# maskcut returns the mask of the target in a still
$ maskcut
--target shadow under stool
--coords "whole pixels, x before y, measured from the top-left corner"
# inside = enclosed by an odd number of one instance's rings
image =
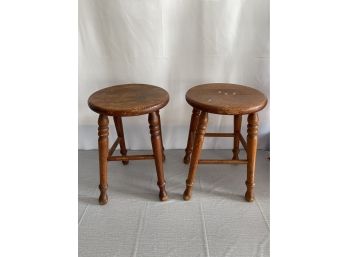
[[[159,110],[169,103],[169,95],[164,89],[155,86],[143,84],[125,84],[105,88],[93,93],[88,100],[88,104],[91,109],[99,114],[98,125],[98,144],[99,156],[100,182],[99,186],[100,192],[99,203],[102,205],[107,203],[108,199],[107,191],[108,185],[108,180],[107,176],[108,168],[108,161],[121,161],[124,165],[128,164],[129,160],[141,160],[154,159],[156,168],[159,190],[159,197],[161,201],[165,201],[168,197],[165,188],[165,181],[163,169],[163,162],[165,158],[163,153],[164,149],[162,140],[161,125]],[[153,154],[151,155],[127,155],[127,151],[125,141],[122,121],[122,117],[136,116],[148,114],[148,118]],[[109,148],[108,140],[109,130],[109,116],[113,117],[117,133],[117,138],[113,145]],[[114,151],[119,144],[121,156],[113,156]]]
[[[267,99],[264,94],[257,90],[250,87],[239,85],[224,83],[213,83],[195,86],[188,90],[186,94],[186,101],[193,107],[184,162],[185,164],[189,164],[189,170],[186,182],[186,189],[183,195],[184,200],[189,200],[192,195],[192,189],[198,164],[247,164],[247,178],[246,182],[247,190],[245,194],[245,199],[250,202],[254,200],[255,174],[255,169],[259,121],[257,112],[263,109],[267,103]],[[233,137],[234,141],[233,146],[233,157],[229,160],[199,159],[202,147],[204,141],[204,137]],[[208,113],[227,115],[234,115],[234,133],[206,133],[208,118]],[[241,134],[242,115],[248,115],[247,136],[246,141]],[[247,153],[247,159],[240,159],[238,155],[239,153],[239,143],[242,144]]]

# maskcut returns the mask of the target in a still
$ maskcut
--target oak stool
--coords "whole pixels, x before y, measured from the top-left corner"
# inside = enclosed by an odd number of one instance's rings
[[[169,103],[169,95],[164,89],[152,85],[140,84],[123,84],[102,89],[92,94],[88,100],[88,104],[91,109],[99,114],[98,125],[99,125],[98,132],[99,165],[100,171],[100,182],[99,186],[100,192],[99,203],[102,205],[107,203],[108,199],[107,191],[108,185],[107,180],[108,161],[121,161],[124,165],[128,164],[129,160],[141,160],[154,159],[156,168],[159,190],[159,197],[162,202],[168,199],[165,187],[165,181],[163,169],[163,162],[165,157],[163,153],[164,149],[162,140],[161,125],[159,110]],[[127,155],[127,151],[126,147],[122,122],[122,117],[136,116],[145,114],[148,114],[148,118],[153,154],[151,155]],[[109,130],[108,126],[109,122],[108,116],[112,116],[115,124],[117,135],[117,139],[109,150],[108,141]],[[119,143],[121,156],[112,156]]]
[[[224,83],[213,83],[195,86],[188,90],[186,94],[186,101],[193,107],[184,162],[186,164],[190,164],[189,169],[188,177],[186,181],[186,189],[183,195],[184,200],[189,200],[192,195],[192,189],[198,164],[247,164],[247,178],[246,182],[247,190],[245,194],[245,199],[250,202],[254,200],[254,194],[253,190],[255,186],[254,177],[255,179],[255,169],[258,129],[258,117],[257,112],[263,109],[267,103],[267,99],[264,94],[257,90],[250,87],[239,85]],[[204,139],[204,137],[234,137],[233,150],[233,157],[229,160],[225,160],[199,159]],[[206,133],[208,118],[208,113],[227,115],[234,115],[234,133]],[[242,115],[248,115],[247,138],[246,142],[240,132],[241,131]],[[239,159],[239,141],[247,152],[247,159]]]

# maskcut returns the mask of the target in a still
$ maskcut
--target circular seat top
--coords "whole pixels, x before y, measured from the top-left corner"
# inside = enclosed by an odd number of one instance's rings
[[[134,116],[154,112],[164,107],[169,101],[169,96],[166,90],[156,86],[143,84],[124,84],[122,85],[118,85],[105,88],[95,92],[89,97],[88,102],[89,107],[95,112],[111,116]]]
[[[213,83],[209,84],[204,84],[193,87],[186,92],[186,100],[194,108],[210,113],[229,115],[248,114],[262,110],[267,105],[267,99],[263,93],[253,88],[245,86],[226,83]]]

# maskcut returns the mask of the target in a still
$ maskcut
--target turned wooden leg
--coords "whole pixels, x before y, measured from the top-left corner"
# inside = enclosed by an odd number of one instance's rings
[[[191,198],[192,194],[191,192],[195,177],[195,173],[198,165],[198,161],[200,157],[201,149],[204,141],[204,137],[207,125],[208,119],[208,113],[204,112],[201,112],[199,119],[198,128],[196,132],[192,156],[190,164],[189,169],[188,177],[186,181],[186,189],[183,195],[183,199],[185,200],[189,200]]]
[[[239,136],[241,128],[242,119],[242,115],[234,115],[234,138],[233,155],[232,160],[239,160],[239,155],[238,157],[239,151]]]
[[[108,126],[109,122],[108,117],[107,115],[100,114],[98,121],[98,133],[99,139],[98,137],[99,158],[100,178],[100,182],[99,186],[100,192],[99,203],[102,205],[106,204],[108,200],[107,189],[108,188],[107,177],[108,161],[107,163],[108,151],[108,140],[109,130]]]
[[[255,185],[255,171],[256,157],[257,151],[258,129],[258,117],[257,113],[253,113],[248,115],[247,144],[247,161],[248,159],[247,168],[247,178],[246,182],[247,190],[245,195],[245,199],[251,203],[254,199],[254,192],[253,192]]]
[[[156,112],[159,118],[159,122],[160,134],[162,149],[162,156],[164,162],[165,160],[164,148],[163,143],[162,132],[161,121],[160,117],[159,110]]]
[[[116,129],[117,135],[120,140],[119,142],[120,144],[120,152],[122,156],[127,156],[127,151],[125,143],[123,127],[122,119],[123,118],[114,116],[115,117],[113,117]],[[127,165],[129,162],[128,160],[124,160],[122,161],[123,165]]]
[[[163,168],[163,153],[161,139],[159,121],[160,118],[158,112],[154,112],[149,114],[148,118],[151,137],[152,146],[155,158],[155,162],[158,181],[157,184],[158,185],[160,190],[159,197],[161,201],[164,201],[168,199],[167,193],[165,189],[165,182]]]
[[[192,151],[195,135],[195,133],[197,129],[199,119],[200,111],[200,110],[193,108],[191,118],[190,127],[188,137],[187,146],[185,150],[186,153],[184,158],[183,161],[187,165],[190,161]]]

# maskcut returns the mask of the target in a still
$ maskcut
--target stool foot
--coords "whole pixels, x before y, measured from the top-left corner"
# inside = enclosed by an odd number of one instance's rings
[[[167,201],[168,200],[168,196],[165,190],[164,192],[160,193],[159,196],[160,201]]]
[[[100,193],[99,200],[99,204],[101,205],[105,205],[108,201],[108,196],[106,192],[107,190],[107,186],[105,187],[101,187],[103,186],[99,185]]]
[[[191,187],[189,188],[187,187],[183,194],[183,199],[186,201],[190,200],[192,196]]]
[[[129,161],[127,159],[126,161],[122,161],[123,165],[128,165],[129,163]]]
[[[247,191],[245,194],[245,200],[249,202],[253,202],[255,198],[254,195],[255,194],[251,191]]]
[[[168,196],[166,191],[164,190],[165,191],[160,191],[159,196],[160,201],[167,201],[168,200]]]
[[[245,182],[245,183],[247,187],[247,190],[245,194],[245,200],[249,202],[253,202],[255,198],[254,195],[254,191],[255,183],[248,183],[248,181]]]
[[[159,190],[160,188],[159,197],[160,201],[164,201],[168,200],[168,195],[166,191],[165,186],[166,182],[162,183],[164,184],[160,184],[158,183]]]

